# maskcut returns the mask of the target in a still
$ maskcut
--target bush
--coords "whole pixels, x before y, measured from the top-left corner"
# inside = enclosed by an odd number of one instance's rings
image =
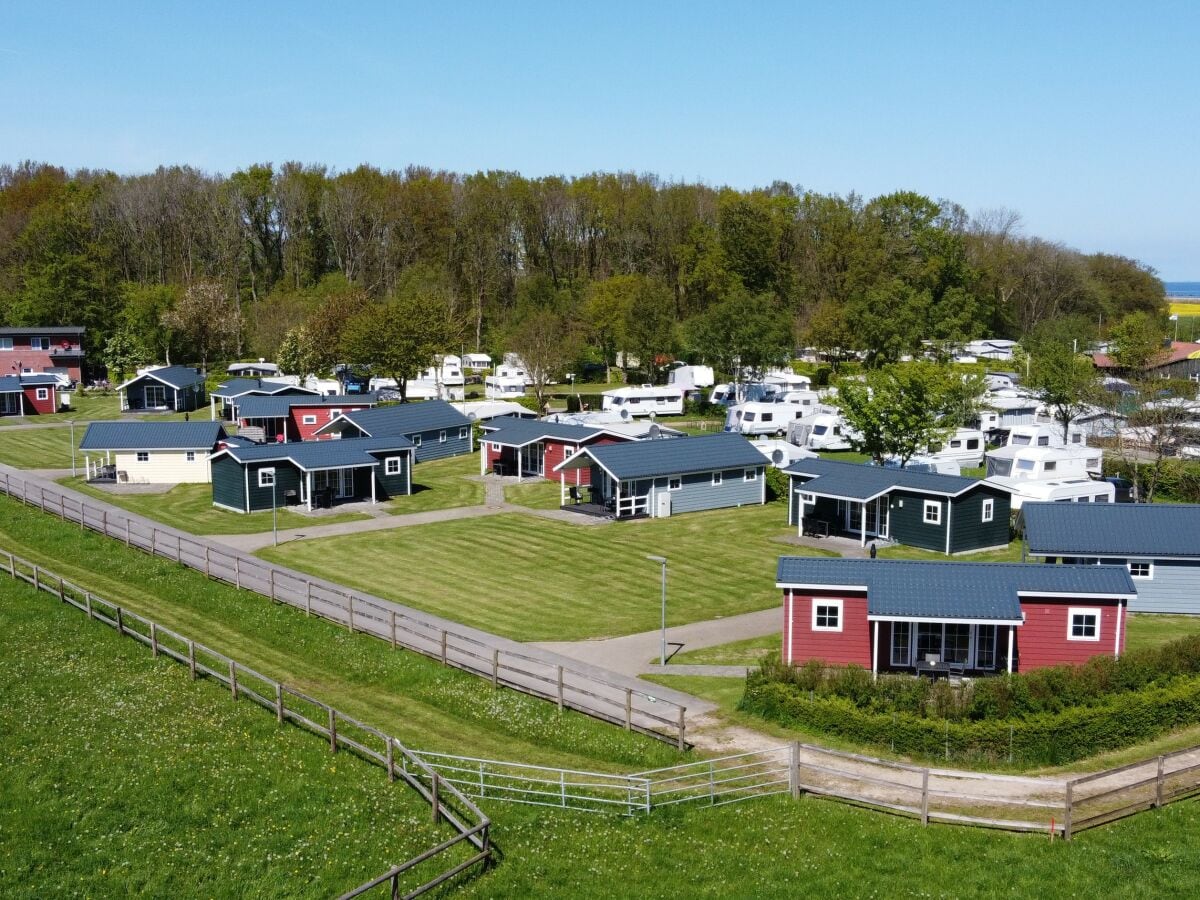
[[[773,466],[768,466],[766,470],[766,491],[768,502],[787,501],[788,495],[790,478],[783,471]]]
[[[832,377],[833,371],[832,367],[826,365],[822,365],[817,367],[814,374],[812,383],[814,387],[824,387],[829,385]]]

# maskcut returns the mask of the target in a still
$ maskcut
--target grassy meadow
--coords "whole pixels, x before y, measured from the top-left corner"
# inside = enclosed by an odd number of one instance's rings
[[[654,519],[577,526],[521,514],[430,524],[417,529],[375,532],[296,542],[260,552],[266,558],[471,625],[523,641],[584,639],[634,633],[658,627],[660,568],[645,558],[649,553],[668,557],[668,622],[675,625],[768,608],[780,602],[773,581],[779,554],[829,554],[779,542],[788,532],[783,505],[772,504]]]
[[[53,469],[70,469],[72,460],[71,429],[67,426],[49,428],[0,430],[0,463],[20,468]],[[85,433],[86,424],[78,423],[74,426],[78,471],[83,472],[84,459],[77,449]]]
[[[403,514],[483,504],[485,488],[481,481],[471,480],[469,476],[479,476],[479,460],[476,453],[450,458],[417,463],[413,468],[412,495],[396,498],[386,503],[383,509],[392,514]]]
[[[346,752],[333,757],[321,738],[275,722],[274,716],[247,701],[234,702],[216,682],[190,682],[186,667],[151,657],[148,650],[29,586],[0,577],[0,749],[6,762],[0,769],[0,894],[10,897],[111,895],[331,897],[351,888],[450,836],[450,828],[431,826],[427,805],[408,787],[388,784],[381,770]]]

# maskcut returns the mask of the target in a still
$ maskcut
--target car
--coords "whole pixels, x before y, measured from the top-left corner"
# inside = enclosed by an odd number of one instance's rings
[[[1125,478],[1117,476],[1108,476],[1103,479],[1114,486],[1116,492],[1114,500],[1118,503],[1124,503],[1137,502],[1137,490],[1135,485],[1129,480]]]

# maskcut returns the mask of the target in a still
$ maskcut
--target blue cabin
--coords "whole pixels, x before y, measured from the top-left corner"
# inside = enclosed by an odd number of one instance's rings
[[[1027,554],[1050,562],[1120,565],[1128,570],[1137,588],[1137,598],[1129,603],[1130,612],[1200,614],[1200,504],[1110,504],[1042,502],[1023,504],[1022,513]]]
[[[317,438],[362,438],[403,437],[412,442],[417,463],[473,453],[473,422],[446,401],[434,399],[420,402],[400,404],[346,412],[316,432]]]
[[[252,378],[238,377],[229,380],[219,385],[212,393],[212,398],[210,418],[215,420],[218,416],[217,401],[221,401],[220,417],[225,420],[238,421],[240,401],[244,398],[253,396],[262,397],[307,397],[319,396],[320,392],[295,385],[285,381],[262,378]]]
[[[173,365],[145,371],[117,387],[121,411],[170,412],[192,412],[206,404],[205,376],[198,370],[190,367]]]
[[[622,519],[645,516],[664,517],[684,512],[764,504],[766,499],[765,458],[744,437],[729,432],[706,436],[586,446],[553,468],[560,481],[565,506],[574,469],[589,468],[589,485],[571,490],[570,496],[579,511]]]

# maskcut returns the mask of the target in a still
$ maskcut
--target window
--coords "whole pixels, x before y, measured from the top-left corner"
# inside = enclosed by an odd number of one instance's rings
[[[422,443],[422,436],[419,434],[415,434],[410,437],[411,441],[415,447],[420,447]],[[494,447],[497,445],[493,445]]]
[[[1139,561],[1132,561],[1128,564],[1131,577],[1137,579],[1151,579],[1153,576],[1153,564],[1149,561],[1141,560]]]
[[[1050,460],[1044,462],[1044,471],[1048,473],[1056,470],[1057,466],[1056,461],[1048,461]]]
[[[149,462],[149,453],[145,451],[138,451],[136,454],[136,462]]]
[[[682,484],[682,478],[678,476],[668,478],[668,491],[677,491],[681,490]]]
[[[917,625],[916,656],[917,661],[925,661],[931,656],[937,657],[937,661],[941,661],[942,649],[943,626],[939,623],[928,623],[922,622]]]
[[[445,443],[447,440],[447,433],[444,429],[439,432],[439,443]]]
[[[196,456],[195,451],[185,451],[185,461],[190,463],[195,462]]]
[[[752,412],[746,412],[743,416],[743,420],[747,422],[752,422],[756,420],[756,413]]]
[[[986,523],[994,521],[994,499],[988,498],[983,500],[982,507],[982,522]]]
[[[13,338],[9,337],[0,337],[0,351],[9,351],[13,350]]]
[[[1028,435],[1014,434],[1012,437],[1011,442],[1013,445],[1022,446],[1030,444],[1030,438]]]
[[[400,457],[389,457],[385,459],[385,475],[400,475],[402,470],[401,465],[402,461]]]
[[[330,422],[336,418],[342,413],[342,409],[331,409],[329,415]]]
[[[1071,443],[1078,444],[1082,443],[1082,434],[1076,433],[1071,436]]]
[[[314,414],[307,414],[302,416],[302,424],[307,425],[315,425],[317,421],[317,416]]]
[[[971,450],[975,450],[979,449],[980,444],[979,439],[973,438],[967,440],[967,449]]]
[[[1042,435],[1037,437],[1037,446],[1049,446],[1049,436]]]
[[[953,449],[960,449],[962,446],[962,440],[955,439],[950,441],[950,447]]]
[[[502,452],[502,445],[498,443],[493,442],[490,446],[492,451],[497,453]]]
[[[912,622],[892,622],[891,666],[909,666],[911,662],[911,644]]]
[[[32,337],[30,340],[30,345],[31,349],[45,351],[50,349],[50,339],[47,337]]]
[[[946,623],[944,638],[944,662],[966,665],[969,661],[971,625],[963,623]]]
[[[975,661],[975,667],[979,669],[994,669],[996,665],[996,637],[997,633],[995,625],[977,625]]]
[[[813,599],[812,627],[813,631],[831,631],[838,632],[842,631],[842,600]]]
[[[767,422],[773,422],[773,413],[763,413],[762,418],[762,422],[766,423]]]
[[[1034,461],[1027,459],[1018,459],[1016,463],[1016,468],[1019,470],[1031,471],[1034,467]]]
[[[757,480],[757,469],[745,469],[743,476],[745,482],[752,482]]]
[[[49,388],[36,388],[36,399],[40,401],[44,401],[49,399]]]
[[[263,468],[258,471],[258,487],[272,487],[275,483],[275,468]]]
[[[800,498],[803,503],[808,504],[816,504],[816,495],[811,493],[800,492]]]
[[[718,486],[722,484],[723,472],[713,472],[712,475],[711,482],[713,486]]]
[[[941,521],[941,503],[938,501],[933,501],[925,500],[924,504],[923,521],[927,524],[932,524],[939,525]]]
[[[1079,641],[1100,641],[1099,629],[1100,615],[1100,610],[1093,608],[1069,608],[1068,613],[1068,640]]]
[[[459,430],[459,440],[466,440],[468,437],[468,427],[463,426]]]

